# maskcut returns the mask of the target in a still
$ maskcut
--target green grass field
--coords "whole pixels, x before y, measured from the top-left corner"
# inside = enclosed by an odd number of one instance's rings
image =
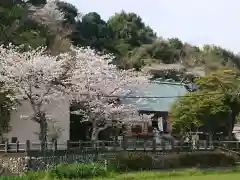
[[[114,177],[104,178],[96,178],[95,180],[119,180],[163,180],[240,180],[240,172],[224,173],[217,173],[217,172],[213,174],[200,174],[202,173],[196,174],[191,174],[191,172],[182,174],[183,175],[176,174],[168,175],[167,173],[149,172],[141,172],[137,173],[128,173],[120,175]]]
[[[239,180],[240,178],[240,173],[236,174],[220,174],[210,175],[196,176],[182,177],[166,178],[162,178],[165,180],[169,179],[184,180]]]

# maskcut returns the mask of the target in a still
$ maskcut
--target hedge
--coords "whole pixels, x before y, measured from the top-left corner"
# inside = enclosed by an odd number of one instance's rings
[[[230,155],[222,152],[218,152],[214,151],[216,152],[193,152],[176,154],[171,154],[164,156],[162,156],[157,159],[153,159],[151,154],[146,153],[142,152],[143,153],[137,152],[124,152],[117,155],[115,160],[111,161],[111,164],[116,170],[121,171],[133,171],[142,170],[161,169],[180,168],[199,167],[203,167],[205,168],[210,167],[231,166],[235,166],[236,164],[236,159],[234,155]]]
[[[11,176],[7,177],[1,176],[0,180],[26,180],[61,179],[87,179],[95,177],[107,178],[109,176],[114,172],[138,171],[141,170],[164,169],[178,168],[209,167],[232,166],[236,166],[236,157],[233,155],[224,153],[219,151],[213,152],[197,152],[174,154],[170,154],[165,156],[161,156],[157,159],[152,157],[153,154],[149,153],[141,152],[124,152],[117,154],[116,158],[110,162],[107,169],[102,165],[98,164],[61,164],[51,169],[47,172],[31,172],[27,173],[22,176],[15,177]]]

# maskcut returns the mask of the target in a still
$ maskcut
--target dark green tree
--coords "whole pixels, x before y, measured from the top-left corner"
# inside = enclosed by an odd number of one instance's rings
[[[143,44],[151,44],[156,37],[156,35],[150,27],[145,25],[146,24],[142,21],[141,17],[134,13],[127,13],[124,11],[120,12],[122,13],[117,13],[108,20],[108,25],[112,30],[114,35],[114,39],[117,45],[118,44],[125,42],[123,43],[129,44],[132,48],[130,49],[141,46]]]
[[[232,131],[237,120],[240,111],[239,107],[240,103],[239,93],[240,87],[240,83],[239,74],[231,70],[222,70],[205,77],[200,78],[195,81],[200,91],[189,93],[187,97],[183,97],[178,100],[173,106],[171,110],[170,114],[173,124],[173,128],[179,132],[180,131],[187,133],[194,130],[195,132],[200,126],[203,131],[213,134],[220,131],[224,132],[231,140],[232,136]]]
[[[103,20],[102,20],[100,15],[95,12],[92,12],[87,14],[82,17],[81,21],[79,20],[76,24],[76,28],[74,32],[72,33],[71,38],[74,44],[76,45],[85,46],[89,46],[96,49],[96,50],[101,51],[110,49],[110,53],[112,51],[110,45],[112,41],[113,38],[112,33],[110,28],[109,30],[107,23]]]

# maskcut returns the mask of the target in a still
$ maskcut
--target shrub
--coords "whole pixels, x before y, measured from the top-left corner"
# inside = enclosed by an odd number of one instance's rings
[[[99,176],[103,176],[104,178],[107,174],[107,172],[104,167],[98,164],[61,164],[51,169],[48,174],[50,178],[60,178],[58,179],[64,178],[68,179],[83,178],[89,178]]]
[[[120,171],[137,170],[147,170],[152,168],[153,160],[151,156],[145,153],[141,152],[124,152],[117,154],[117,155],[114,161],[111,162],[111,165],[114,166],[115,166],[116,170]]]
[[[155,161],[153,165],[153,169],[164,169],[179,168],[180,166],[180,164],[178,158],[178,154],[168,154],[170,155],[163,156],[156,160]]]
[[[186,167],[195,166],[206,167],[223,166],[236,165],[236,160],[234,156],[221,152],[194,152],[190,153],[179,154],[179,159],[180,165]]]
[[[228,166],[232,166],[236,165],[236,158],[232,155],[227,154],[222,152],[190,152],[188,153],[173,154],[162,157],[154,163],[153,168],[158,169],[180,168],[187,167],[211,167]]]

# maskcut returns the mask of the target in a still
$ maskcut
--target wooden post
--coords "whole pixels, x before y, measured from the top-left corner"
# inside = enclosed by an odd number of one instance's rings
[[[152,149],[154,153],[156,150],[156,139],[154,137],[152,143]]]
[[[199,150],[200,148],[200,143],[198,139],[196,142],[196,149]]]
[[[70,140],[67,140],[67,150],[70,150],[71,149],[71,145]]]
[[[167,150],[166,149],[165,145],[166,145],[164,140],[161,140],[161,146],[163,151]]]
[[[82,142],[83,141],[79,140],[78,145],[79,150],[82,151],[83,147]]]
[[[102,152],[105,152],[106,150],[105,146],[105,142],[103,140],[101,143],[101,148]]]
[[[19,141],[17,141],[16,144],[16,152],[19,152]]]
[[[54,140],[53,143],[53,150],[56,151],[57,151],[58,147],[57,146],[57,140]]]
[[[144,151],[146,151],[146,146],[147,140],[148,139],[144,138]]]
[[[30,150],[30,140],[26,140],[25,145],[25,152],[27,152],[27,154]]]
[[[81,140],[79,140],[78,145],[79,149],[81,149]]]
[[[134,150],[136,150],[138,139],[136,136],[134,143],[133,151]]]
[[[175,149],[175,142],[173,138],[171,141],[171,150],[174,151]]]
[[[184,144],[184,140],[182,138],[180,141],[180,146],[179,150],[182,151],[184,148],[185,150]]]
[[[207,149],[208,148],[207,141],[208,140],[204,140],[204,148]]]
[[[114,142],[113,147],[114,149],[112,150],[116,151],[117,151],[118,144],[117,146],[118,140],[117,142],[115,138],[114,140],[113,144]]]
[[[123,139],[123,149],[126,150],[128,146],[128,140],[126,136],[124,136]]]
[[[8,147],[9,145],[7,140],[5,143],[4,149],[5,153],[8,153]]]
[[[212,138],[212,134],[210,134],[209,137],[209,148],[212,149],[213,145]]]

